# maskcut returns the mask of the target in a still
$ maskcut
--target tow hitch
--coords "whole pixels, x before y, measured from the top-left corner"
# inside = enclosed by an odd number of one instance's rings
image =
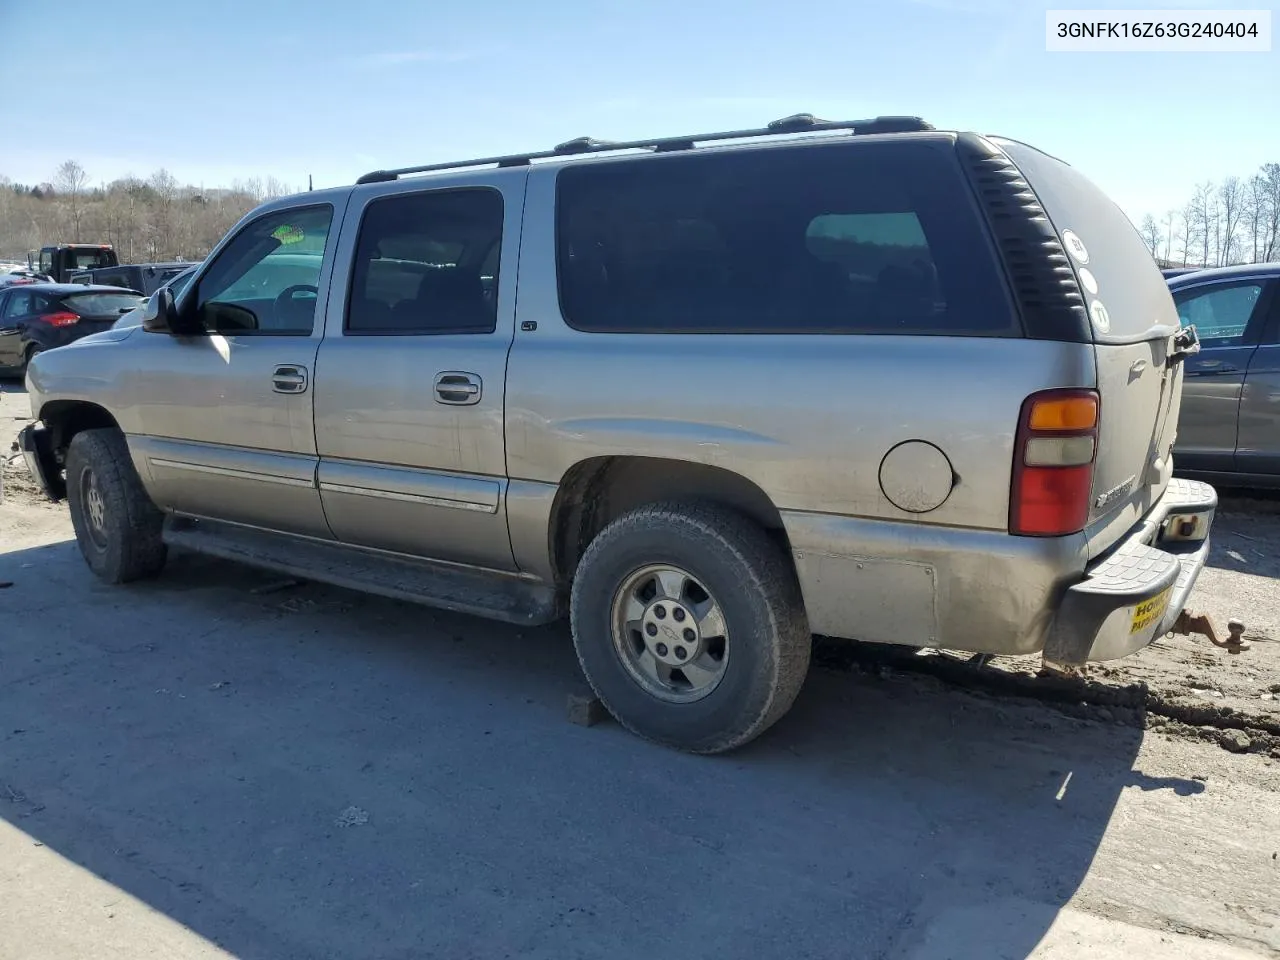
[[[1244,623],[1237,619],[1228,620],[1228,637],[1224,640],[1220,640],[1213,622],[1207,614],[1199,614],[1183,609],[1169,631],[1170,635],[1181,635],[1190,636],[1194,634],[1204,635],[1213,645],[1227,650],[1228,654],[1238,654],[1251,648],[1242,638]]]

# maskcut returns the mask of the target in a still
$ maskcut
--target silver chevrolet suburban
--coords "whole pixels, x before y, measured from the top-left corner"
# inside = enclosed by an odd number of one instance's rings
[[[623,143],[576,139],[544,152],[369,173],[354,185],[267,202],[235,226],[177,297],[163,289],[148,302],[143,326],[104,332],[39,356],[27,374],[35,422],[20,435],[29,466],[53,498],[67,497],[80,549],[97,576],[117,584],[158,574],[172,545],[296,575],[528,625],[568,616],[582,669],[620,723],[647,738],[698,753],[722,752],[753,739],[787,712],[805,679],[813,635],[998,654],[1039,653],[1058,666],[1126,656],[1170,629],[1205,562],[1217,498],[1212,486],[1170,478],[1184,358],[1198,348],[1194,328],[1182,329],[1161,274],[1123,213],[1072,166],[1015,140],[940,130],[911,116],[830,123],[799,114],[763,128]]]

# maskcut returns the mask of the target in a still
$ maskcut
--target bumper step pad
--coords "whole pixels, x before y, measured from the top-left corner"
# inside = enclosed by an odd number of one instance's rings
[[[1051,624],[1043,653],[1046,661],[1073,666],[1130,655],[1172,629],[1209,555],[1208,531],[1219,499],[1213,486],[1197,481],[1175,478],[1170,481],[1157,509],[1140,528],[1106,557],[1088,569],[1084,580],[1068,588]],[[1203,539],[1193,539],[1176,534],[1179,518],[1199,519],[1188,527]],[[1147,540],[1155,540],[1160,546],[1148,545]],[[1166,530],[1165,522],[1170,520],[1172,527]]]

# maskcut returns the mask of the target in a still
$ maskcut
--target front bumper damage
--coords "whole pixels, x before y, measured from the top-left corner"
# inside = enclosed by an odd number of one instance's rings
[[[1209,536],[1217,504],[1216,490],[1206,483],[1177,478],[1171,480],[1162,498],[1117,547],[1087,568],[1085,578],[1068,589],[1052,621],[1044,650],[1046,667],[1079,667],[1089,662],[1110,660],[1128,656],[1178,627],[1186,627],[1190,619],[1182,617],[1184,606],[1209,555]]]
[[[65,483],[53,449],[52,437],[47,427],[39,421],[25,427],[19,432],[17,443],[29,471],[47,496],[56,501],[65,498]]]

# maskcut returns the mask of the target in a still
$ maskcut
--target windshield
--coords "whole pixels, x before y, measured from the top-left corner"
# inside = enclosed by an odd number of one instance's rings
[[[175,277],[167,282],[164,287],[170,290],[176,299],[189,284],[196,270],[192,269]]]

